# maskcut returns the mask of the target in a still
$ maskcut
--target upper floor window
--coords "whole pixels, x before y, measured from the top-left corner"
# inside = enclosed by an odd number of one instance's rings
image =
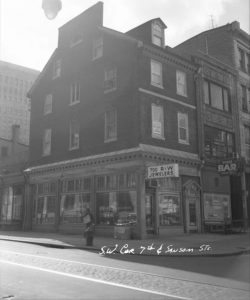
[[[239,48],[238,47],[239,53],[239,63],[241,70],[245,71],[245,54],[243,49]]]
[[[153,60],[151,60],[151,84],[158,87],[162,87],[162,64],[160,62]]]
[[[77,80],[76,82],[72,83],[70,89],[70,104],[72,104],[79,103],[80,101],[80,84]]]
[[[246,54],[246,69],[249,75],[250,73],[250,54],[248,54],[250,53]]]
[[[176,84],[177,94],[183,96],[187,97],[187,86],[186,73],[177,70],[176,73]]]
[[[61,59],[57,59],[54,63],[53,68],[53,79],[54,79],[61,76]]]
[[[116,109],[112,109],[105,112],[105,142],[113,141],[117,139],[117,111]]]
[[[108,69],[104,71],[104,93],[116,90],[117,86],[117,72],[116,68],[111,68],[113,69]]]
[[[153,22],[152,25],[152,43],[158,46],[163,47],[164,45],[164,31],[162,27],[159,23],[160,22]]]
[[[52,94],[48,94],[47,96],[46,94],[46,97],[44,101],[44,115],[46,115],[52,112],[52,100],[53,102]]]
[[[241,92],[242,106],[242,110],[246,112],[248,112],[248,105],[247,94],[247,90],[246,86],[242,85],[241,86]]]
[[[226,111],[230,111],[230,104],[229,93],[228,89],[220,86],[211,82],[205,81],[204,82],[204,86],[203,84],[204,92],[205,103],[215,108]]]
[[[69,148],[70,150],[77,149],[79,148],[80,130],[80,125],[78,121],[76,120],[72,120],[70,123],[70,133]]]
[[[103,53],[103,38],[101,37],[96,38],[93,42],[93,59],[96,59],[102,57]]]
[[[233,157],[235,150],[234,141],[234,137],[232,133],[221,130],[220,129],[207,126],[206,125],[204,130],[205,134],[205,150],[206,156],[211,157],[225,158],[229,158]]]
[[[153,103],[151,107],[152,111],[152,136],[153,138],[157,138],[164,139],[164,120],[163,107],[159,105],[154,104]]]
[[[81,43],[82,41],[82,36],[78,34],[79,35],[75,35],[72,40],[70,46],[73,47]]]
[[[244,126],[244,131],[245,141],[245,145],[246,143],[249,147],[250,145],[250,127],[248,126]]]
[[[1,157],[3,158],[8,156],[8,147],[4,146],[2,146],[1,149]]]
[[[51,133],[52,133],[51,129],[46,129],[44,130],[43,139],[43,156],[46,156],[51,154]]]
[[[179,143],[183,143],[188,144],[189,142],[189,134],[188,119],[188,115],[186,113],[182,113],[178,112],[178,139]]]

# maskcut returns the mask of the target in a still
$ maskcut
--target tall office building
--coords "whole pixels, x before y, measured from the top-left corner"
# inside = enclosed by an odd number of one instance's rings
[[[20,125],[20,142],[27,145],[29,144],[29,134],[30,112],[30,101],[26,95],[28,91],[38,75],[40,71],[38,71],[21,66],[6,62],[0,60],[0,137],[4,139],[10,140],[12,137],[12,125]]]

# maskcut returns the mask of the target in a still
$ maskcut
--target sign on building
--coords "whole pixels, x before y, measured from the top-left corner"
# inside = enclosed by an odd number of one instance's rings
[[[222,175],[238,175],[241,170],[241,164],[239,160],[226,160],[224,161],[223,161],[217,166],[218,172]]]
[[[169,177],[179,177],[179,168],[178,164],[166,164],[168,165],[164,165],[148,167],[148,179],[164,178]]]

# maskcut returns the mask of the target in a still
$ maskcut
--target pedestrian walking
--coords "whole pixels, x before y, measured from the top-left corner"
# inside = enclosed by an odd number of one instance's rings
[[[86,239],[86,246],[93,246],[94,230],[94,218],[89,209],[87,209],[86,213],[83,217],[83,222],[85,225],[84,236]]]

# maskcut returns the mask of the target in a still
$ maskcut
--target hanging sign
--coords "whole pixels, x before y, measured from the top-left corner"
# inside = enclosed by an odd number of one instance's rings
[[[239,160],[226,160],[224,161],[223,161],[217,166],[218,172],[222,175],[238,175],[241,170],[241,164]]]
[[[171,177],[179,177],[179,168],[178,164],[166,164],[168,165],[164,165],[148,167],[148,179],[162,178]]]

